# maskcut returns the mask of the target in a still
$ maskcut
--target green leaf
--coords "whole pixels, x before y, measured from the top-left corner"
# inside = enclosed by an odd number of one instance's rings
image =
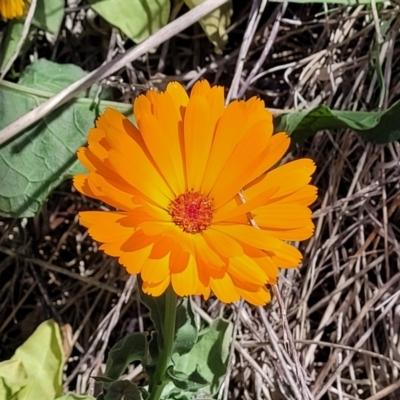
[[[144,367],[147,363],[148,349],[148,342],[144,333],[130,333],[121,340],[110,350],[106,364],[105,377],[110,379],[117,380],[125,370],[127,365],[135,361],[140,360]]]
[[[49,320],[42,323],[35,331],[16,351],[11,360],[22,363],[24,369],[26,373],[27,379],[26,383],[16,395],[15,400],[29,400],[33,399],[48,400],[52,400],[62,395],[62,379],[63,353],[60,330],[57,324],[53,320]]]
[[[107,390],[106,394],[104,396],[104,400],[143,400],[141,393],[138,388],[135,384],[127,380],[117,381],[111,384]]]
[[[94,10],[102,17],[112,25],[118,28],[128,37],[136,43],[143,41],[152,34],[156,32],[168,22],[170,11],[170,0],[88,0]]]
[[[174,345],[173,353],[178,353],[181,355],[189,352],[197,341],[197,329],[194,315],[189,298],[184,298],[181,303],[177,310],[176,323],[176,329]]]
[[[358,111],[350,111],[332,110],[325,106],[319,106],[313,110],[301,111],[285,114],[275,119],[275,132],[283,131],[288,133],[295,142],[300,142],[317,132],[321,130],[340,129],[351,129],[359,133],[362,138],[373,143],[382,144],[398,140],[400,139],[400,128],[398,122],[398,117],[400,110],[400,100],[384,111],[374,111],[370,112]]]
[[[87,72],[83,70],[79,67],[73,64],[60,64],[44,59],[39,59],[26,67],[18,80],[18,84],[27,87],[32,88],[51,93],[57,93],[71,84],[87,75]],[[94,97],[99,86],[95,85],[90,88],[89,93],[82,92],[78,94],[77,98],[90,97]],[[101,99],[107,99],[109,96],[109,92],[103,89]],[[50,75],[52,79],[48,79]]]
[[[24,24],[24,20],[20,19],[15,19],[8,22],[4,32],[4,35],[0,45],[0,73],[2,73],[6,66],[17,50],[18,45],[22,37],[23,30]]]
[[[168,375],[173,382],[176,387],[185,391],[191,391],[193,392],[205,386],[210,383],[202,377],[196,370],[189,375],[183,372],[178,371],[174,371],[170,367],[167,371]]]
[[[6,400],[10,399],[14,396],[28,383],[27,374],[25,369],[21,360],[7,360],[0,363],[0,400]]]
[[[370,129],[360,130],[358,132],[363,139],[370,142],[377,144],[383,144],[400,140],[400,127],[399,122],[400,104],[400,100],[391,107],[385,111],[379,114],[378,119],[378,123]]]
[[[74,393],[67,393],[66,395],[59,397],[55,400],[95,400],[94,397],[87,395],[78,395]]]
[[[215,52],[218,54],[222,54],[224,48],[228,40],[228,36],[226,32],[227,27],[230,25],[231,16],[233,12],[232,6],[232,2],[229,1],[209,14],[205,17],[200,20],[199,22],[203,30],[206,34],[208,38],[215,47]],[[186,5],[191,9],[197,6],[206,0],[184,0]]]
[[[76,173],[84,172],[83,168],[76,158],[76,149],[86,143],[87,133],[94,125],[96,114],[91,99],[79,98],[68,103],[26,130],[14,139],[0,146],[0,174],[2,181],[0,188],[0,214],[13,217],[31,217],[38,213],[43,203],[53,189],[63,181]],[[19,85],[4,81],[0,83],[0,129],[4,128],[52,96],[53,94],[41,89],[48,88],[50,84],[56,93],[82,76],[82,71],[71,65],[62,65],[44,61],[39,61],[28,68],[20,80],[31,87]],[[132,110],[132,105],[102,101],[99,108],[101,113],[108,105],[126,114],[130,114]],[[58,79],[48,79],[53,73]]]
[[[64,16],[64,8],[65,4],[64,0],[38,0],[37,3],[33,20],[33,23],[36,27],[54,35],[57,35],[60,29]]]
[[[190,352],[181,356],[177,354],[173,354],[173,363],[174,365],[172,373],[175,377],[182,373],[188,376],[195,374],[200,376],[210,384],[210,391],[213,392],[217,389],[220,378],[226,373],[229,351],[229,346],[232,335],[232,324],[222,319],[213,322],[210,326],[199,333],[198,340]]]
[[[194,315],[189,299],[183,299],[182,302],[177,309],[176,324],[176,329],[173,353],[177,353],[181,354],[185,353],[191,349],[197,340],[197,328],[195,324]],[[147,295],[140,289],[140,297],[141,301],[150,311],[150,317],[153,322],[156,331],[154,336],[156,336],[158,346],[162,348],[162,340],[164,319],[165,307],[165,294],[158,297],[155,297]],[[152,338],[151,343],[154,343],[154,338]],[[141,285],[141,281],[139,281],[139,288]],[[152,349],[152,344],[149,345]]]

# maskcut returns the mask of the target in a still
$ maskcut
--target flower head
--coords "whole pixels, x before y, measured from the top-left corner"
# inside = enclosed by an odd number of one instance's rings
[[[4,20],[18,18],[22,17],[25,14],[26,10],[26,6],[24,0],[0,0],[0,15]]]
[[[143,291],[154,296],[161,295],[170,284],[179,296],[202,295],[207,299],[212,291],[221,301],[228,303],[243,298],[252,304],[261,305],[271,300],[267,285],[277,283],[278,267],[287,268],[299,266],[302,257],[300,251],[284,241],[297,241],[309,238],[314,233],[309,206],[316,198],[316,188],[308,184],[316,167],[311,159],[296,160],[271,170],[288,150],[290,139],[284,132],[273,135],[272,114],[265,109],[264,102],[255,97],[247,101],[234,101],[225,108],[223,87],[211,87],[207,81],[199,81],[193,88],[189,98],[181,85],[175,82],[169,84],[165,92],[149,91],[135,100],[133,109],[137,127],[118,111],[108,108],[88,135],[88,147],[79,148],[78,157],[90,173],[74,176],[74,186],[87,196],[98,198],[119,211],[98,211],[80,212],[80,220],[94,239],[102,243],[101,248],[107,254],[117,257],[130,274],[140,274],[143,281]]]

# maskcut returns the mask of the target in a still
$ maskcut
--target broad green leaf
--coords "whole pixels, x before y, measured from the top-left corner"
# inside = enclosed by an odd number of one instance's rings
[[[127,335],[114,346],[109,353],[106,365],[105,377],[110,379],[117,380],[125,370],[128,364],[140,360],[144,366],[147,364],[148,348],[148,342],[144,333],[132,333]]]
[[[27,374],[25,369],[21,360],[7,360],[0,363],[0,400],[8,400],[16,396],[19,391],[28,383]]]
[[[45,59],[40,59],[27,66],[19,79],[18,84],[27,87],[40,89],[40,90],[52,93],[56,93],[69,85],[85,76],[86,72],[79,67],[73,64],[58,64]],[[80,97],[85,96],[81,92]],[[52,79],[48,79],[50,75]]]
[[[26,67],[19,79],[18,84],[26,87],[39,89],[51,93],[56,93],[78,80],[84,77],[88,73],[79,67],[73,64],[60,64],[44,59],[38,59],[33,63]],[[94,97],[99,86],[95,85],[90,88],[89,93],[82,92],[78,94],[77,98],[84,97]],[[101,92],[101,99],[106,99],[109,95],[108,89]],[[48,79],[50,75],[52,79]]]
[[[127,380],[118,381],[114,382],[108,387],[107,391],[104,395],[104,400],[143,400],[141,393],[138,388],[135,384]]]
[[[217,389],[219,380],[226,372],[229,350],[229,346],[232,335],[232,324],[220,319],[213,322],[210,326],[199,333],[198,340],[190,352],[181,356],[177,354],[173,354],[173,362],[174,366],[171,372],[174,376],[182,376],[181,373],[185,374],[189,377],[193,374],[200,377],[209,383],[211,393]]]
[[[50,33],[54,35],[58,34],[64,17],[64,10],[65,4],[64,0],[37,0],[37,3],[33,20],[33,24],[38,28]]]
[[[194,398],[193,392],[185,392],[185,391],[181,389],[176,387],[174,383],[171,381],[169,381],[164,388],[160,398],[160,400],[190,400],[195,399],[197,400],[199,395],[200,395],[200,392],[196,393],[196,395]]]
[[[209,382],[202,377],[196,370],[189,375],[183,372],[178,371],[174,371],[170,367],[167,371],[168,375],[173,382],[176,387],[185,391],[190,391],[195,392],[199,389],[206,386]]]
[[[95,400],[95,398],[91,396],[87,395],[78,395],[74,393],[67,393],[66,395],[59,397],[55,400]]]
[[[22,37],[23,28],[24,24],[24,20],[20,19],[15,19],[8,22],[6,27],[5,27],[3,39],[1,40],[0,49],[0,73],[2,73],[6,66],[17,50],[17,47]]]
[[[97,114],[90,99],[78,98],[61,107],[38,123],[27,129],[14,139],[0,146],[0,175],[2,179],[0,187],[0,214],[13,217],[31,217],[39,212],[43,203],[54,188],[66,179],[77,173],[85,171],[76,158],[76,149],[86,143],[88,130],[93,127]],[[33,64],[20,79],[30,87],[3,81],[0,85],[0,129],[4,128],[52,96],[53,94],[42,90],[52,85],[54,92],[59,91],[82,76],[75,66],[63,65],[40,61],[37,67]],[[131,114],[132,105],[102,101],[99,108],[100,113],[109,105],[125,114]],[[52,76],[52,84],[48,78],[53,74],[58,77],[56,81]]]
[[[378,124],[368,129],[358,131],[359,135],[365,140],[377,144],[383,144],[391,142],[400,140],[400,128],[399,121],[400,105],[400,101],[394,104],[394,105],[384,112],[379,113],[378,120]]]
[[[400,128],[398,122],[398,117],[400,110],[400,100],[388,109],[380,112],[374,111],[369,112],[359,111],[348,111],[332,110],[325,106],[320,106],[311,110],[294,112],[283,115],[275,119],[275,132],[286,131],[296,143],[304,140],[308,137],[321,130],[342,129],[350,129],[355,131],[364,139],[373,143],[382,144],[398,140],[400,139]]]
[[[112,25],[118,28],[128,37],[136,43],[143,41],[152,34],[156,32],[168,22],[170,11],[170,0],[88,0],[94,10],[102,17]]]
[[[200,25],[210,41],[212,42],[215,47],[215,51],[217,54],[221,54],[227,42],[228,38],[226,31],[227,28],[230,24],[231,16],[233,11],[232,8],[232,3],[233,2],[229,1],[206,16],[199,21]],[[197,6],[206,0],[184,0],[186,5],[191,9]]]
[[[178,353],[181,355],[186,353],[190,351],[196,342],[197,338],[197,329],[195,321],[194,315],[189,298],[184,298],[181,303],[177,310],[176,323],[176,330],[173,353]]]
[[[16,351],[11,360],[23,362],[22,363],[27,375],[27,383],[16,395],[15,400],[29,400],[33,399],[48,400],[52,400],[62,395],[62,383],[63,351],[60,330],[57,324],[53,320],[49,320],[42,323],[27,340]]]

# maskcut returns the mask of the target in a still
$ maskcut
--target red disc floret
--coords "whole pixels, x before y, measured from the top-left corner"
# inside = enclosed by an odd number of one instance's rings
[[[174,223],[188,233],[198,233],[206,229],[211,223],[213,214],[212,201],[200,193],[192,190],[180,195],[173,201],[171,203],[169,207],[169,212]]]

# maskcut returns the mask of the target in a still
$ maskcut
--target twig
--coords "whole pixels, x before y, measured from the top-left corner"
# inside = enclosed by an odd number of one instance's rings
[[[304,375],[304,371],[299,359],[290,328],[287,320],[286,309],[281,298],[280,293],[278,288],[275,284],[271,289],[275,296],[278,302],[281,312],[281,316],[282,320],[283,328],[285,332],[296,368],[296,375],[301,387],[302,393],[304,400],[312,399],[312,396],[307,386],[306,380]]]
[[[380,28],[380,23],[376,5],[376,0],[371,0],[371,8],[373,16],[375,27],[377,38],[378,43],[381,44],[384,42]]]
[[[128,52],[101,66],[84,77],[77,81],[30,112],[0,131],[0,145],[7,141],[23,130],[40,120],[69,100],[74,98],[77,94],[119,70],[135,60],[147,52],[156,47],[193,24],[220,6],[228,2],[228,0],[206,0],[206,1],[165,26]]]
[[[376,400],[387,399],[389,395],[390,394],[394,392],[396,390],[400,388],[400,380],[398,380],[398,381],[388,386],[372,396],[371,396],[365,399],[368,400]]]
[[[241,47],[239,52],[238,61],[236,65],[235,73],[226,99],[226,105],[233,99],[237,98],[238,96],[239,85],[246,58],[260,19],[263,12],[266,6],[267,0],[253,0],[253,4],[250,13],[249,18],[249,22],[246,29]]]
[[[265,61],[274,43],[278,33],[282,17],[286,10],[288,2],[286,2],[281,5],[277,15],[272,29],[268,37],[268,39],[262,52],[259,58],[253,67],[249,75],[246,79],[241,88],[238,94],[238,98],[242,98],[250,85],[256,81],[255,77],[261,68]]]

